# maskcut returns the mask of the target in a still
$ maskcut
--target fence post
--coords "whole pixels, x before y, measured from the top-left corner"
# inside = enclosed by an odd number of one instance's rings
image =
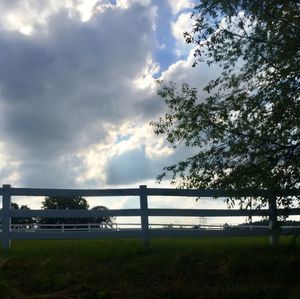
[[[11,186],[9,185],[3,185],[2,209],[2,247],[5,249],[9,249],[11,245],[10,233],[11,229],[11,189],[10,191]]]
[[[141,185],[139,186],[140,190],[140,201],[141,217],[141,221],[142,237],[142,241],[144,245],[148,245],[149,241],[149,229],[148,210],[148,205],[147,190],[147,186],[145,185]]]
[[[269,208],[269,221],[270,239],[270,243],[272,246],[276,246],[278,244],[279,238],[279,229],[277,219],[277,211],[276,200],[276,196],[271,196],[268,198]]]

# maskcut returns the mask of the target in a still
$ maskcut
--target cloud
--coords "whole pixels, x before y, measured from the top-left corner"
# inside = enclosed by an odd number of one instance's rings
[[[18,31],[2,30],[0,38],[0,73],[1,137],[10,155],[19,161],[20,183],[33,186],[48,185],[58,185],[72,186],[76,185],[76,176],[71,170],[76,163],[70,163],[69,159],[77,153],[104,140],[107,133],[107,126],[111,124],[118,126],[128,119],[148,118],[158,110],[150,101],[156,99],[151,88],[140,92],[133,83],[149,63],[153,17],[145,6],[133,5],[127,9],[115,7],[94,15],[89,21],[83,23],[77,15],[70,17],[69,10],[61,9],[47,18],[47,31],[44,27],[27,36]]]
[[[189,152],[183,148],[175,152],[170,149],[163,137],[155,137],[149,124],[150,120],[156,120],[165,110],[163,102],[156,94],[153,76],[158,72],[159,66],[153,57],[155,9],[149,1],[130,1],[118,2],[98,1],[94,6],[94,14],[84,23],[77,7],[85,1],[66,1],[64,7],[61,1],[43,1],[31,12],[32,16],[23,16],[22,11],[29,2],[16,0],[5,6],[1,3],[5,15],[13,12],[34,29],[30,34],[23,34],[18,28],[2,29],[0,36],[0,137],[2,142],[3,154],[0,177],[8,183],[34,187],[103,187],[110,185],[137,183],[138,179],[154,182],[162,168],[184,158]],[[162,74],[161,79],[182,82],[189,82],[194,86],[202,87],[215,71],[204,66],[191,69],[192,51],[188,58],[180,60],[173,64]],[[44,16],[43,22],[33,18],[39,13]],[[174,23],[174,28],[178,28],[183,24],[179,21]],[[103,5],[101,10],[96,9]]]
[[[145,148],[139,148],[125,152],[121,155],[113,157],[108,165],[107,172],[107,183],[111,185],[111,184],[115,184],[119,185],[138,182],[147,178],[151,177],[155,177],[156,173],[153,167],[153,163],[151,163],[150,159],[146,157],[145,152]]]
[[[18,182],[20,178],[20,176],[17,170],[18,170],[19,162],[15,157],[9,155],[8,150],[5,145],[4,141],[0,141],[0,182],[2,182],[2,184],[14,184]],[[0,128],[1,126],[1,120],[0,122]]]
[[[177,83],[177,84],[186,83],[190,84],[192,87],[196,87],[198,92],[198,96],[201,100],[202,97],[207,96],[207,93],[203,91],[203,88],[212,80],[217,78],[221,74],[221,69],[216,64],[212,64],[209,66],[204,62],[198,63],[196,67],[192,67],[193,63],[195,60],[194,53],[194,49],[191,49],[186,59],[180,59],[175,63],[169,66],[167,70],[162,73],[160,79],[166,82],[173,81]]]
[[[117,185],[149,184],[153,184],[155,181],[157,176],[163,172],[163,168],[186,158],[190,155],[195,153],[195,149],[190,148],[188,149],[181,145],[175,150],[169,145],[164,137],[154,135],[153,128],[146,124],[142,127],[138,127],[132,128],[130,136],[115,145],[111,154],[103,154],[108,158],[104,166],[105,170],[102,172],[106,174],[104,179],[105,183],[112,186]],[[167,180],[168,182],[169,177],[168,175]]]
[[[176,40],[176,46],[175,53],[177,56],[181,56],[190,53],[188,52],[192,49],[193,45],[188,46],[186,42],[185,43],[184,33],[187,32],[191,32],[193,25],[193,21],[191,18],[191,14],[189,13],[181,13],[174,22],[171,22],[171,32],[173,36]]]
[[[114,4],[108,0],[42,0],[44,1],[36,0],[11,0],[9,1],[1,1],[0,6],[2,16],[0,23],[7,30],[19,31],[25,34],[32,34],[35,30],[39,30],[41,26],[47,26],[47,19],[61,10],[64,9],[68,12],[69,17],[79,16],[82,21],[88,21],[95,12],[104,11],[111,8],[122,8],[126,9],[135,4],[144,4],[150,1],[121,0]]]
[[[188,9],[190,9],[194,7],[195,5],[192,0],[178,0],[176,1],[172,0],[168,0],[168,3],[171,9],[172,14],[177,14],[183,10]]]
[[[145,6],[146,6],[150,5],[151,1],[152,0],[117,0],[116,2],[116,6],[123,7],[121,8],[126,8],[126,9],[135,4],[139,4]]]

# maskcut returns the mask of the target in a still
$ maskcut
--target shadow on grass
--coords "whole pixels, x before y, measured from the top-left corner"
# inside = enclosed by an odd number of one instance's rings
[[[297,243],[290,247],[290,238],[282,238],[280,245],[275,249],[269,246],[267,238],[245,238],[217,239],[207,238],[205,239],[155,239],[151,241],[148,247],[144,247],[138,239],[114,240],[70,241],[13,241],[11,251],[0,253],[0,298],[136,298],[280,298],[300,298],[300,292],[298,278],[300,274],[300,247]]]

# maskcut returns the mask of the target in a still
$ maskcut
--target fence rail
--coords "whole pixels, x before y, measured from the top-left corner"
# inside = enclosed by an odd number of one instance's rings
[[[0,190],[0,196],[2,196],[2,208],[0,211],[0,215],[2,222],[2,230],[0,234],[3,248],[10,248],[11,240],[18,239],[82,239],[138,237],[142,239],[143,243],[147,244],[152,237],[192,237],[215,236],[270,236],[274,244],[279,234],[291,234],[297,232],[298,228],[285,229],[280,231],[277,225],[277,216],[284,215],[300,215],[300,209],[277,209],[276,204],[276,196],[295,196],[300,195],[300,189],[286,190],[279,190],[276,194],[260,190],[253,192],[248,191],[228,192],[217,190],[177,189],[149,188],[143,185],[138,188],[124,189],[53,189],[31,188],[13,188],[9,185],[4,185]],[[11,198],[14,196],[82,196],[86,197],[123,196],[138,196],[140,199],[140,208],[134,209],[92,210],[11,210]],[[19,230],[13,229],[11,225],[11,217],[62,217],[66,218],[81,217],[102,217],[104,216],[136,216],[140,217],[140,228],[123,229],[121,230],[115,229],[76,231],[61,230],[63,231]],[[255,196],[267,197],[269,204],[269,208],[261,210],[213,209],[148,209],[148,196],[165,196],[206,197],[220,197]],[[252,216],[268,216],[270,223],[269,228],[251,229],[234,229],[212,230],[184,228],[177,229],[171,228],[154,228],[149,225],[149,216],[154,216],[167,217],[171,216],[206,217],[229,217]]]

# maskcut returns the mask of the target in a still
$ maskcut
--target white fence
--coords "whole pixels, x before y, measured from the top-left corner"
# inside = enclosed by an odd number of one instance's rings
[[[281,195],[290,196],[300,195],[300,189],[286,190],[276,194],[268,194],[262,190],[255,193],[240,192],[237,194],[229,194],[223,191],[217,190],[177,189],[148,188],[144,185],[134,189],[51,189],[29,188],[13,188],[9,185],[4,185],[0,190],[0,195],[2,195],[2,208],[0,211],[0,217],[2,220],[2,230],[0,234],[3,248],[9,248],[11,240],[24,239],[87,239],[110,238],[121,238],[136,237],[141,238],[144,244],[148,243],[150,238],[155,237],[200,237],[211,236],[215,237],[220,236],[270,236],[273,242],[277,240],[278,234],[293,234],[298,232],[297,228],[278,230],[277,223],[277,216],[284,215],[300,215],[300,209],[290,209],[288,210],[276,208],[276,197]],[[84,197],[125,196],[137,196],[140,200],[140,208],[134,209],[92,210],[15,210],[11,209],[11,198],[16,196],[80,196]],[[141,218],[140,228],[130,229],[113,229],[115,228],[96,230],[92,229],[75,231],[66,229],[57,231],[31,230],[13,229],[11,225],[11,217],[62,217],[66,218],[81,217],[103,217],[105,216],[137,216]],[[269,209],[257,210],[215,209],[152,209],[148,208],[148,196],[205,197],[225,197],[234,195],[247,196],[259,195],[269,198]],[[268,216],[270,221],[269,227],[262,227],[259,229],[245,229],[241,228],[216,230],[200,229],[194,229],[183,227],[179,229],[169,228],[157,228],[149,226],[149,216],[171,217],[169,216],[209,217]]]

